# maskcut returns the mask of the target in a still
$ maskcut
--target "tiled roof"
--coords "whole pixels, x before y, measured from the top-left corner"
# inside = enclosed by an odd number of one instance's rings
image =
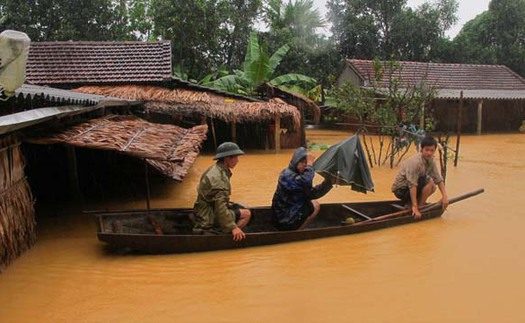
[[[408,85],[413,85],[424,80],[428,84],[433,87],[439,89],[474,90],[525,90],[525,79],[524,79],[505,66],[501,65],[454,64],[401,61],[401,68],[393,76],[399,78]],[[367,60],[349,59],[347,61],[350,66],[354,68],[366,84],[374,75],[373,61]],[[388,71],[379,83],[379,87],[388,87]]]
[[[26,71],[26,79],[28,83],[40,85],[61,84],[86,84],[144,82],[155,82],[171,80],[171,46],[169,41],[165,42],[31,42]]]

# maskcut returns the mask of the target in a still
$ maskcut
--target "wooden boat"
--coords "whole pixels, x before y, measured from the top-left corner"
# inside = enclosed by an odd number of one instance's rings
[[[320,213],[307,230],[299,231],[277,231],[272,224],[271,209],[267,207],[260,207],[252,208],[252,218],[247,228],[245,228],[246,238],[241,241],[233,241],[231,234],[193,234],[192,229],[192,209],[167,209],[124,211],[115,211],[96,214],[99,240],[118,248],[126,248],[145,253],[180,253],[232,249],[275,244],[344,235],[371,231],[431,219],[441,216],[443,211],[439,203],[431,204],[421,209],[422,220],[415,220],[408,210],[399,210],[399,201],[381,201],[340,204],[322,204]],[[450,199],[450,204],[481,193],[483,189]],[[355,223],[350,225],[347,219],[351,217]]]

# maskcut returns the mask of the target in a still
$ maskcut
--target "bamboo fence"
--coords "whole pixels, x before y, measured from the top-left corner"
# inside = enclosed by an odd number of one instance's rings
[[[0,141],[0,166],[2,169],[2,174],[0,174],[0,272],[15,259],[28,249],[35,243],[36,239],[35,229],[36,225],[35,217],[34,202],[29,185],[25,177],[24,170],[24,159],[20,148],[20,144],[15,137],[6,137]]]
[[[274,98],[267,101],[255,102],[222,96],[213,93],[180,89],[171,89],[155,86],[124,85],[126,86],[86,86],[75,89],[78,92],[116,97],[127,99],[147,101],[145,105],[147,111],[158,112],[171,115],[181,115],[186,116],[195,114],[218,119],[228,122],[242,123],[275,120],[276,116],[283,118],[291,118],[294,132],[300,128],[300,113],[296,107],[278,98]]]
[[[32,143],[49,144],[62,143],[87,148],[118,151],[144,160],[166,176],[181,181],[186,175],[188,170],[194,162],[206,137],[207,125],[201,125],[186,129],[172,125],[151,123],[131,115],[124,116],[120,115],[110,115],[101,118],[95,119],[43,136],[31,139]]]

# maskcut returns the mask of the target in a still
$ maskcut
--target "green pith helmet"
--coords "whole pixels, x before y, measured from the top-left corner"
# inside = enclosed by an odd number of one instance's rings
[[[214,160],[215,160],[230,156],[243,155],[245,154],[239,147],[238,145],[232,142],[224,142],[217,147],[216,154],[214,158]]]

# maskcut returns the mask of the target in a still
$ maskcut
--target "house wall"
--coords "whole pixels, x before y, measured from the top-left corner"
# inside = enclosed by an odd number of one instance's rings
[[[482,115],[482,133],[501,132],[517,132],[523,120],[525,120],[525,100],[483,100]],[[436,131],[452,132],[456,132],[457,128],[457,120],[458,116],[459,100],[435,100],[433,104],[433,116],[437,122],[436,127]],[[465,99],[464,101],[462,117],[462,133],[476,133],[477,129],[478,113],[478,104],[479,100]]]
[[[354,70],[347,65],[346,65],[343,71],[339,76],[336,81],[336,85],[339,86],[343,85],[346,82],[350,82],[350,83],[355,86],[359,86],[363,84],[361,84],[361,80],[360,78]]]

